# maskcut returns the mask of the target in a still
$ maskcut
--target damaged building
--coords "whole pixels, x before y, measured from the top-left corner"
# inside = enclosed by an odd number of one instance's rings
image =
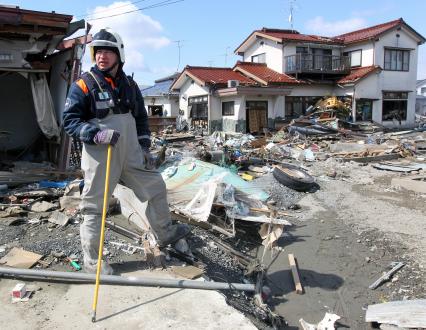
[[[265,28],[254,31],[236,48],[235,53],[242,56],[242,61],[237,62],[233,68],[199,67],[187,66],[170,88],[180,91],[179,106],[186,119],[192,120],[194,126],[202,124],[208,127],[210,132],[217,130],[254,133],[276,128],[281,124],[306,114],[306,110],[325,96],[335,96],[341,100],[350,100],[349,113],[346,120],[352,122],[371,121],[390,128],[415,126],[416,81],[418,46],[425,43],[425,39],[401,18],[396,20],[333,37],[326,37],[302,34],[297,31]]]
[[[2,103],[0,110],[0,147],[2,160],[50,161],[60,167],[65,168],[69,146],[69,141],[60,129],[60,121],[69,85],[80,72],[80,62],[87,37],[64,40],[86,25],[84,20],[72,22],[72,15],[67,15],[26,10],[13,6],[0,6],[0,96]]]

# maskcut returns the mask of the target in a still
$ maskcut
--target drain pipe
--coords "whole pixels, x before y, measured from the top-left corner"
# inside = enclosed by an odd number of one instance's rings
[[[255,292],[255,284],[215,282],[209,282],[192,280],[172,279],[149,278],[129,276],[130,277],[125,277],[113,275],[100,275],[100,283],[104,285],[119,285],[138,286],[155,287],[178,288],[210,290],[229,290],[248,291]],[[61,279],[70,280],[77,280],[83,283],[95,283],[96,274],[51,271],[10,268],[6,267],[0,267],[0,275],[7,275],[21,278],[32,279],[37,278],[55,280]]]

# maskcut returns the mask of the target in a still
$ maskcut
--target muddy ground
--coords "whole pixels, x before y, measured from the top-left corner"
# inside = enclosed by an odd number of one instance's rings
[[[355,163],[336,163],[331,158],[328,162],[312,164],[309,171],[316,176],[320,189],[314,193],[307,194],[300,201],[301,210],[297,219],[291,219],[295,226],[289,227],[281,243],[285,248],[285,252],[271,268],[270,277],[282,287],[273,289],[277,295],[274,301],[276,311],[285,316],[290,326],[297,330],[300,317],[311,323],[319,322],[327,311],[335,313],[342,317],[335,328],[368,329],[364,321],[366,307],[370,304],[396,300],[424,298],[426,291],[426,278],[424,274],[425,261],[426,215],[425,200],[426,196],[395,188],[390,185],[391,178],[400,174],[377,170],[369,165],[365,166]],[[300,295],[294,294],[290,272],[288,268],[287,253],[294,253],[298,260],[302,281],[306,294]],[[388,282],[373,291],[368,288],[388,267],[391,262],[404,262],[405,266]],[[331,173],[337,177],[332,178],[327,175]]]
[[[424,298],[426,291],[426,278],[423,271],[426,266],[426,219],[425,196],[390,186],[391,178],[401,174],[376,170],[370,165],[363,166],[357,163],[339,163],[330,158],[326,161],[303,164],[316,179],[319,189],[310,193],[299,193],[280,185],[270,177],[260,178],[257,184],[270,192],[277,205],[293,215],[287,219],[294,224],[286,229],[278,244],[284,249],[270,267],[268,273],[268,283],[274,295],[269,302],[270,307],[288,322],[288,329],[299,329],[299,318],[311,323],[318,323],[328,311],[342,316],[335,328],[367,329],[368,325],[364,321],[366,307],[371,304],[395,300]],[[68,262],[52,257],[52,251],[61,252],[81,259],[78,222],[62,228],[46,223],[5,226],[0,223],[0,248],[0,258],[13,246],[21,246],[31,251],[49,255],[48,261],[53,261],[49,269],[71,270]],[[244,273],[236,264],[208,240],[208,234],[195,230],[191,242],[197,256],[208,264],[207,275],[214,280],[241,281]],[[273,257],[270,252],[258,247],[259,241],[243,227],[236,238],[227,242],[260,259],[264,265],[269,265]],[[131,264],[135,268],[146,268],[139,255],[130,256],[108,244],[109,258],[118,268]],[[228,303],[246,313],[258,328],[269,329],[268,323],[255,321],[256,316],[246,296],[227,295]],[[390,262],[401,261],[406,264],[392,279],[375,290],[367,288],[388,268]],[[302,295],[296,294],[288,264],[288,253],[294,253],[297,258],[304,291]],[[123,242],[127,239],[107,230],[107,240]],[[53,283],[48,290],[55,290]],[[57,287],[60,292],[64,287]]]

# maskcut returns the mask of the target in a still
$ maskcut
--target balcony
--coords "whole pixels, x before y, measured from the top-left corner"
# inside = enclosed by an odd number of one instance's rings
[[[299,54],[285,56],[285,74],[318,74],[337,75],[341,75],[348,74],[351,68],[350,65],[350,58],[346,56],[322,55],[306,54]]]

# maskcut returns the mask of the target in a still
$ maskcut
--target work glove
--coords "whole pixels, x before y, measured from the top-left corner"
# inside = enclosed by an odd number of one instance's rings
[[[117,143],[120,136],[120,134],[118,131],[111,129],[105,129],[97,132],[93,139],[96,145],[97,144],[108,144],[113,146]]]
[[[154,170],[156,167],[156,161],[155,157],[151,154],[149,148],[146,148],[142,147],[142,151],[144,159],[145,169],[150,170]]]

